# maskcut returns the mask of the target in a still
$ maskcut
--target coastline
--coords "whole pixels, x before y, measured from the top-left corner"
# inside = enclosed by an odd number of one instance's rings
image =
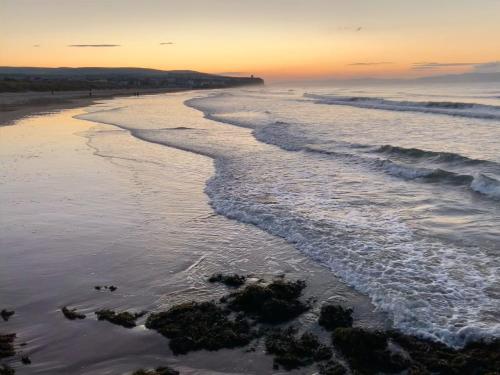
[[[90,97],[88,91],[69,91],[57,92],[53,94],[50,92],[8,92],[0,93],[0,126],[8,126],[25,117],[50,113],[61,110],[90,106],[99,100],[120,97],[135,96],[135,92],[141,95],[146,95],[179,92],[192,90],[190,89],[164,89],[121,89],[99,90],[93,90]]]
[[[226,286],[208,283],[208,277],[215,272],[234,272],[268,279],[285,273],[289,279],[306,279],[308,284],[304,298],[332,299],[357,304],[356,318],[361,325],[381,327],[384,319],[374,312],[366,296],[354,294],[330,272],[313,261],[297,253],[293,246],[258,229],[214,214],[204,190],[206,181],[214,172],[211,158],[143,141],[116,127],[75,119],[80,108],[19,120],[15,126],[2,127],[2,162],[9,174],[2,183],[2,195],[9,204],[3,207],[1,238],[4,245],[0,293],[5,307],[16,314],[3,325],[2,333],[16,333],[17,355],[6,359],[6,363],[23,374],[59,374],[74,373],[94,375],[109,371],[125,374],[142,367],[169,365],[187,374],[272,374],[272,356],[266,355],[262,343],[254,353],[245,348],[225,349],[214,352],[197,351],[181,356],[173,356],[166,340],[152,331],[144,329],[144,318],[131,330],[95,320],[94,311],[105,308],[134,311],[159,311],[183,302],[217,300],[228,292]],[[76,322],[66,320],[59,309],[66,305],[87,315],[87,319]],[[300,326],[307,327],[315,326],[319,305],[300,318]],[[119,289],[113,293],[93,290],[95,285],[116,285]],[[25,366],[18,362],[22,356],[29,356],[34,366]],[[22,270],[28,268],[33,270],[28,278]],[[96,359],[95,345],[102,348]]]
[[[206,277],[215,272],[234,272],[268,279],[284,273],[290,279],[305,279],[308,285],[304,297],[316,297],[319,303],[296,322],[305,330],[311,330],[329,342],[329,336],[317,326],[318,310],[322,303],[339,303],[347,307],[354,307],[356,327],[384,329],[385,316],[375,316],[366,297],[353,293],[329,271],[298,253],[293,246],[254,227],[214,214],[203,191],[206,180],[214,173],[211,159],[175,148],[143,141],[114,126],[82,121],[74,118],[78,109],[26,120],[17,128],[4,128],[7,133],[16,134],[15,138],[3,138],[6,145],[16,138],[25,147],[15,151],[18,166],[37,163],[38,167],[19,177],[33,177],[32,185],[37,187],[36,213],[75,213],[74,217],[56,217],[53,229],[65,234],[50,246],[49,254],[58,255],[37,264],[31,280],[15,280],[21,269],[38,259],[8,257],[19,250],[26,255],[39,245],[27,242],[26,233],[42,233],[46,230],[36,217],[18,222],[10,216],[5,238],[14,239],[17,234],[24,240],[5,242],[9,247],[3,293],[7,302],[16,300],[19,286],[24,292],[35,289],[39,293],[22,293],[14,307],[19,315],[6,327],[17,331],[20,341],[28,342],[26,349],[39,368],[25,367],[23,373],[64,373],[70,370],[95,375],[111,368],[125,374],[141,365],[147,367],[158,364],[172,365],[185,373],[273,373],[271,359],[260,345],[254,353],[241,349],[210,352],[199,351],[177,357],[166,350],[166,341],[140,326],[130,331],[95,321],[91,316],[97,308],[107,308],[160,311],[182,302],[215,300],[229,291],[223,286],[208,285]],[[65,322],[58,309],[66,303],[89,316],[83,323]],[[52,146],[40,149],[26,146],[26,136],[52,142]],[[112,295],[93,291],[93,285],[107,285],[114,282],[120,289]],[[60,181],[36,176],[40,172],[61,171],[59,161],[64,164]],[[7,179],[7,192],[31,191],[24,181],[14,185]],[[93,350],[97,342],[107,348],[96,362]],[[108,214],[114,219],[121,218],[108,232],[102,229],[112,221],[105,219]],[[76,335],[85,329],[88,338],[68,339],[69,334]],[[73,357],[68,351],[77,344],[84,349]],[[115,350],[109,340],[118,339],[123,343]],[[70,201],[85,201],[88,207],[79,208]],[[56,273],[50,278],[35,279],[51,270]],[[74,180],[69,187],[61,183],[67,180],[66,173]],[[59,155],[54,155],[53,144],[62,146]],[[44,240],[49,242],[54,233],[49,230]],[[410,341],[408,345],[428,345],[419,341]],[[21,222],[27,231],[15,231]],[[34,208],[32,203],[25,206],[29,213]],[[93,238],[97,229],[101,230],[98,239]],[[435,346],[449,356],[448,349]],[[49,130],[54,127],[60,129],[55,134]],[[18,173],[20,168],[5,168]],[[50,332],[55,328],[60,332],[56,335]],[[37,294],[36,304],[30,297]],[[374,324],[374,318],[380,318],[379,324]],[[38,328],[30,326],[31,318]],[[169,174],[177,179],[165,179]],[[75,161],[80,167],[74,171]],[[139,343],[144,349],[136,350]]]

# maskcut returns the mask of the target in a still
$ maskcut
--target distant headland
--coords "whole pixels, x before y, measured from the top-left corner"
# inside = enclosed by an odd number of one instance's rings
[[[248,77],[235,77],[211,74],[188,70],[173,70],[169,71],[141,68],[120,67],[116,68],[90,67],[72,68],[66,67],[54,68],[32,67],[0,67],[0,92],[47,91],[74,91],[89,90],[134,89],[205,89],[234,87],[248,85],[260,85],[264,83],[263,79],[252,76]]]

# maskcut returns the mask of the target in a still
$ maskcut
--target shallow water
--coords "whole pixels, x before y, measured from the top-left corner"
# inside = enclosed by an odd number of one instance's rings
[[[107,103],[80,118],[117,125],[143,140],[188,150],[215,158],[215,174],[207,183],[206,192],[215,211],[231,219],[252,224],[287,241],[309,258],[326,267],[345,282],[369,297],[378,309],[388,314],[396,327],[406,332],[432,338],[459,347],[469,340],[500,335],[500,258],[500,132],[498,91],[491,87],[433,87],[355,88],[280,88],[244,89],[126,99]],[[331,97],[360,98],[339,102]]]
[[[17,345],[26,341],[27,346],[16,349],[32,358],[31,366],[20,365],[18,357],[8,360],[19,374],[128,374],[139,368],[171,365],[185,374],[272,374],[272,358],[259,349],[253,353],[246,353],[245,348],[208,353],[204,351],[174,357],[169,349],[167,340],[142,326],[130,330],[95,320],[93,312],[102,308],[135,311],[158,311],[183,301],[217,299],[228,291],[225,287],[207,283],[206,278],[214,272],[236,272],[264,277],[285,273],[291,278],[304,278],[308,281],[307,296],[316,296],[319,301],[331,300],[355,308],[355,319],[360,326],[384,327],[385,315],[375,312],[367,297],[342,284],[331,272],[299,252],[285,241],[253,227],[215,214],[203,190],[206,182],[214,172],[212,159],[200,155],[146,142],[117,127],[74,119],[83,110],[69,110],[57,114],[22,120],[13,126],[0,128],[0,195],[2,199],[0,234],[0,308],[14,309],[16,313],[9,321],[0,323],[1,332],[17,332]],[[165,96],[124,100],[138,104],[152,100],[179,106],[170,108],[181,116],[183,107],[193,123],[207,124],[201,113],[183,105],[184,96]],[[66,321],[59,309],[66,305],[88,315],[83,321]],[[300,319],[303,328],[314,326],[319,305]],[[186,126],[186,122],[181,117],[162,122],[162,126]],[[94,290],[94,285],[118,285],[115,293]],[[124,103],[120,100],[89,108],[93,111]],[[249,137],[256,148],[260,145]]]

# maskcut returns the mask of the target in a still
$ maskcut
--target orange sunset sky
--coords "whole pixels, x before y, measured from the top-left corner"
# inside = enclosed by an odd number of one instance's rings
[[[0,0],[0,66],[42,66],[47,67],[70,66],[130,66],[163,69],[189,69],[207,72],[240,75],[254,74],[272,79],[336,77],[410,77],[498,68],[500,57],[500,0],[494,0],[341,0],[136,0]]]

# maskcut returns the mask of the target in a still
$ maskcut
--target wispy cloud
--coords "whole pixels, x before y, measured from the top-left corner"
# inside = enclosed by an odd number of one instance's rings
[[[161,42],[160,45],[172,45],[175,43],[173,42]]]
[[[412,65],[412,70],[435,70],[443,68],[454,67],[464,66],[465,67],[472,67],[479,64],[474,62],[468,63],[469,62],[463,63],[464,62],[456,63],[449,63],[427,62],[417,62]]]
[[[39,44],[35,44],[35,45],[32,46],[36,48],[40,47],[40,45]]]
[[[350,31],[359,32],[363,30],[363,27],[361,26],[341,26],[343,27],[338,27],[337,30],[344,31]]]
[[[347,64],[350,66],[373,66],[382,65],[393,64],[393,62],[387,62],[383,61],[385,62],[359,62]]]
[[[85,48],[89,47],[93,48],[108,48],[115,47],[119,47],[122,45],[114,44],[70,44],[72,45],[68,45],[68,47],[72,47]]]
[[[417,71],[438,71],[446,68],[461,67],[470,68],[470,72],[482,73],[491,72],[500,72],[500,61],[493,61],[491,62],[449,62],[445,63],[431,62],[418,62],[413,64],[411,69]]]
[[[478,64],[474,66],[474,72],[485,73],[495,73],[500,72],[500,61],[492,61],[494,62],[490,62]]]

